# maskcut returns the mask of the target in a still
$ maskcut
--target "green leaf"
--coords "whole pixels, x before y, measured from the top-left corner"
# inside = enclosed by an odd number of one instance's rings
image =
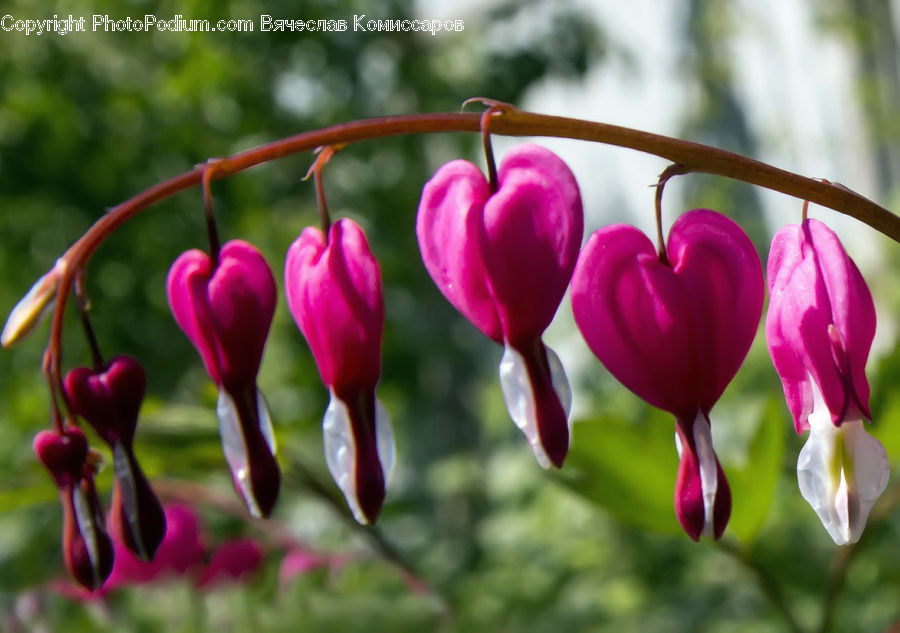
[[[574,425],[572,447],[559,477],[564,484],[624,522],[646,530],[675,534],[683,533],[673,510],[673,493],[678,461],[674,441],[674,426],[671,418],[655,411],[644,422],[636,423],[613,417],[578,422]]]
[[[785,447],[785,434],[791,425],[779,400],[772,398],[766,405],[756,431],[748,449],[746,463],[742,468],[723,466],[730,485],[733,499],[732,514],[729,523],[728,530],[746,545],[751,544],[766,521],[781,471]]]

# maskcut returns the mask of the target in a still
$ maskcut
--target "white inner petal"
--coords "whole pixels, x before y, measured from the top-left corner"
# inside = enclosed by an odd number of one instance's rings
[[[85,544],[91,563],[92,573],[95,587],[99,586],[100,582],[99,573],[99,551],[93,513],[83,490],[80,485],[75,485],[72,491],[73,502],[78,530]]]
[[[395,445],[394,434],[389,414],[379,399],[376,396],[376,443],[379,459],[384,475],[385,487],[389,484],[393,474],[395,463]]]
[[[840,427],[835,427],[816,383],[811,379],[814,396],[814,409],[810,417],[810,435],[798,458],[798,483],[802,495],[816,512],[829,535],[837,545],[841,545],[858,542],[872,507],[886,486],[890,468],[886,451],[878,441],[866,432],[862,420],[845,420]]]
[[[241,428],[239,417],[233,400],[224,389],[220,389],[216,410],[224,455],[231,471],[233,478],[250,513],[255,517],[263,516],[254,495],[245,440]],[[261,430],[270,448],[274,453],[274,436],[272,432],[270,417],[264,401],[258,392],[257,399],[259,407],[258,413]]]
[[[693,427],[693,433],[701,480],[704,508],[704,526],[701,536],[714,536],[714,513],[718,482],[717,478],[718,472],[716,455],[713,446],[710,426],[702,412],[698,412]]]
[[[356,450],[347,406],[331,390],[329,404],[323,419],[323,436],[326,461],[332,477],[344,495],[355,519],[361,524],[368,523],[358,501],[355,472]],[[376,446],[386,486],[392,476],[395,460],[395,449],[393,429],[387,412],[380,401],[376,397],[376,418],[375,422]]]
[[[118,481],[123,509],[130,533],[138,548],[140,557],[146,561],[148,557],[141,535],[138,511],[137,494],[130,462],[121,442],[116,442],[113,449],[115,479]]]
[[[273,426],[267,404],[261,390],[257,389],[257,406],[259,423],[261,432],[269,448],[272,455],[275,455],[277,448]]]
[[[499,368],[500,383],[506,405],[511,418],[526,437],[540,466],[546,469],[551,466],[551,462],[544,449],[537,429],[535,400],[524,359],[517,351],[506,344]],[[567,417],[571,409],[572,397],[570,386],[559,357],[551,348],[545,346],[553,387]]]

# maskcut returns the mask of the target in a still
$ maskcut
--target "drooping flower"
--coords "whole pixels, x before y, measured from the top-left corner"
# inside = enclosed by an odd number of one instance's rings
[[[275,456],[275,441],[268,410],[256,382],[264,346],[276,306],[276,285],[271,271],[261,254],[248,242],[234,240],[224,244],[215,262],[204,252],[195,249],[185,252],[172,264],[167,281],[168,300],[176,321],[194,345],[204,361],[207,371],[219,388],[217,413],[224,452],[231,471],[235,487],[254,516],[268,516],[276,501],[280,484],[280,472]]]
[[[110,574],[113,564],[113,543],[105,530],[103,513],[95,487],[93,466],[90,462],[88,444],[84,434],[76,426],[70,426],[62,432],[42,431],[34,437],[33,448],[35,453],[53,477],[59,491],[64,510],[63,543],[64,561],[72,577],[81,585],[90,591],[98,589]]]
[[[394,462],[393,433],[387,413],[374,393],[381,371],[381,344],[384,321],[384,307],[379,266],[371,252],[362,229],[350,219],[342,219],[331,225],[327,240],[318,228],[306,228],[288,250],[285,267],[285,286],[290,311],[311,349],[323,381],[330,390],[330,402],[323,420],[325,453],[330,472],[346,497],[356,519],[361,523],[374,522],[379,515]]]
[[[208,589],[220,584],[230,582],[241,582],[249,580],[259,568],[263,558],[263,551],[260,545],[255,540],[248,538],[241,538],[222,542],[211,554],[209,562],[197,580],[196,587],[204,589]]]
[[[64,382],[64,389],[73,411],[89,422],[103,440],[112,447],[115,478],[113,499],[110,517],[113,534],[142,560],[152,559],[166,532],[165,515],[160,503],[138,463],[133,448],[133,441],[146,384],[145,372],[137,361],[127,356],[120,356],[110,360],[99,372],[83,367],[69,371]]]
[[[152,582],[168,576],[199,575],[206,558],[206,545],[201,534],[202,530],[200,522],[193,508],[185,504],[172,504],[165,507],[166,528],[165,535],[152,561],[143,561],[133,555],[117,537],[115,542],[116,556],[115,563],[111,574],[103,589],[107,591],[120,587]]]
[[[479,169],[468,161],[456,160],[441,167],[423,189],[417,217],[417,237],[425,266],[443,295],[484,334],[506,348],[500,365],[501,386],[511,417],[526,436],[540,465],[561,467],[569,446],[568,412],[572,402],[569,386],[557,354],[543,344],[541,337],[554,316],[571,277],[583,234],[583,210],[577,182],[565,163],[548,149],[525,143],[509,151],[500,165],[496,192],[492,193],[489,183]]]
[[[863,420],[871,419],[865,366],[876,328],[874,301],[855,263],[849,258],[836,235],[820,221],[809,219],[798,225],[785,226],[773,238],[767,268],[770,301],[766,324],[767,341],[774,365],[779,375],[797,432],[811,431],[798,459],[798,481],[802,496],[811,504],[832,539],[839,545],[858,542],[872,506],[888,483],[889,463],[884,447],[863,429]]]
[[[619,224],[600,229],[591,236],[581,254],[572,279],[572,304],[575,321],[592,351],[621,383],[650,404],[672,413],[676,419],[676,444],[680,457],[675,489],[675,511],[686,532],[696,541],[701,535],[721,536],[730,517],[731,492],[712,445],[709,413],[744,359],[753,340],[761,314],[764,291],[761,262],[750,240],[735,222],[714,211],[699,209],[684,213],[671,227],[667,247],[667,261],[662,261],[650,240],[635,227]]]
[[[58,582],[50,583],[53,589],[65,596],[83,602],[95,601],[118,589],[181,579],[187,580],[198,589],[210,589],[229,582],[249,580],[258,569],[262,559],[263,548],[258,542],[247,538],[223,541],[214,547],[209,547],[202,522],[193,507],[183,502],[165,506],[166,534],[153,560],[143,561],[136,557],[118,538],[114,538],[115,560],[111,574],[101,588],[92,592],[88,592],[69,583]]]

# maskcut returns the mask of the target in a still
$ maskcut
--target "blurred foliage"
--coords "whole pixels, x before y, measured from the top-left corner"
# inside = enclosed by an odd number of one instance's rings
[[[758,342],[713,415],[717,443],[736,503],[725,544],[693,543],[680,531],[671,506],[676,460],[671,419],[644,406],[608,379],[596,379],[592,419],[575,424],[573,452],[560,474],[542,473],[504,411],[494,372],[500,353],[446,303],[421,266],[414,235],[414,215],[422,185],[441,163],[462,156],[479,160],[475,135],[432,135],[364,142],[341,151],[324,172],[330,209],[361,222],[382,265],[387,310],[381,395],[395,422],[400,463],[378,529],[358,529],[347,522],[321,456],[320,419],[327,401],[312,358],[281,302],[259,378],[276,422],[286,483],[271,527],[237,520],[216,503],[202,507],[213,538],[245,533],[268,543],[267,563],[251,584],[199,593],[183,582],[118,592],[99,602],[81,605],[49,589],[63,575],[59,547],[60,513],[52,485],[29,451],[32,435],[47,424],[47,398],[39,367],[45,329],[0,358],[0,608],[4,630],[265,631],[791,631],[779,595],[802,630],[814,630],[827,613],[834,630],[881,631],[900,616],[900,516],[888,493],[859,546],[838,553],[797,491],[793,465],[801,442],[794,434],[762,341]],[[103,210],[197,163],[301,131],[362,117],[455,109],[468,96],[486,96],[519,104],[528,89],[551,76],[577,80],[605,61],[606,33],[584,9],[547,0],[505,0],[460,11],[467,28],[455,34],[364,33],[117,33],[32,37],[0,32],[0,307],[6,311]],[[184,249],[205,246],[201,196],[195,189],[168,200],[119,229],[91,261],[88,279],[94,325],[105,353],[137,356],[150,377],[136,448],[150,477],[197,482],[230,493],[214,419],[215,393],[193,349],[169,316],[163,287],[169,263]],[[257,244],[277,272],[290,241],[317,218],[313,188],[299,181],[312,159],[307,154],[269,164],[213,185],[222,239],[241,237]],[[357,13],[395,19],[413,15],[412,2],[331,0],[230,1],[72,0],[66,3],[10,0],[3,10],[22,17],[107,14],[256,19],[260,16],[350,19]],[[718,46],[729,17],[714,3],[692,2],[685,19],[687,73],[701,80],[704,107],[684,127],[689,137],[752,155],[755,146],[729,82],[727,59]],[[900,348],[872,371],[875,430],[895,458],[900,454]],[[310,571],[284,587],[276,573],[284,549],[277,530],[284,530],[316,551],[348,558],[345,564]],[[743,222],[758,217],[754,193],[712,178],[688,196],[706,206],[732,206]],[[67,319],[65,368],[89,361],[76,318]],[[756,243],[764,247],[769,237],[750,226]],[[109,492],[109,468],[99,482]]]

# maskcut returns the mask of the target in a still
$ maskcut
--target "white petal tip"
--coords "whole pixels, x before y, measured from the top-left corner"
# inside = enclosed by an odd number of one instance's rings
[[[837,545],[853,544],[860,539],[872,507],[887,485],[890,466],[884,447],[864,430],[862,421],[845,421],[840,427],[814,426],[798,458],[798,482],[802,496],[816,512],[829,535]]]
[[[499,368],[499,376],[506,407],[513,422],[525,435],[539,465],[546,470],[554,466],[542,443],[537,425],[537,410],[534,393],[525,360],[520,353],[506,344]],[[571,389],[559,356],[550,348],[545,346],[553,388],[566,415],[570,413],[572,401]]]
[[[364,526],[369,523],[362,509],[357,495],[355,471],[356,457],[356,449],[350,422],[349,411],[345,403],[336,396],[332,390],[329,404],[323,419],[323,436],[326,461],[330,472],[335,482],[343,493],[356,521]],[[390,482],[395,462],[395,447],[393,430],[388,413],[380,401],[376,398],[376,418],[375,422],[376,448],[384,477],[385,487]]]

